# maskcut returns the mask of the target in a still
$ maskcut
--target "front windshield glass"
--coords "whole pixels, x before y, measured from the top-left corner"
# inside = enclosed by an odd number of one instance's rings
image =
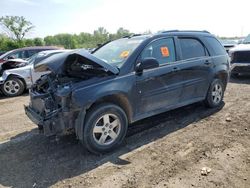
[[[122,66],[125,61],[132,53],[138,46],[143,40],[142,38],[138,39],[139,38],[123,38],[111,42],[105,45],[92,54],[93,55],[109,64],[117,66],[119,68]]]
[[[250,44],[250,34],[244,39],[243,44]]]

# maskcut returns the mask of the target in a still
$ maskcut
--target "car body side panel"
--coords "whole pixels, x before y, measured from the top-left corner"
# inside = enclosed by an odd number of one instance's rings
[[[82,87],[81,88],[81,83],[76,84],[79,86],[73,88],[71,97],[72,99],[72,103],[79,108],[86,107],[90,107],[93,103],[102,98],[107,96],[114,95],[121,95],[125,96],[128,100],[130,104],[132,109],[136,109],[137,102],[135,101],[136,97],[133,96],[137,93],[135,93],[135,74],[134,72],[124,76],[111,76],[110,79],[102,80],[99,81],[93,84],[89,84],[88,86]]]
[[[30,72],[31,70],[31,66],[29,65],[24,67],[13,69],[7,70],[3,72],[3,74],[0,78],[0,84],[2,84],[7,80],[9,76],[13,76],[18,77],[24,80],[26,87],[26,88],[30,88],[30,87],[32,84],[31,76]]]
[[[140,75],[137,75],[136,83],[138,96],[137,103],[138,103],[137,108],[137,112],[139,115],[146,114],[161,108],[171,105],[178,104],[182,92],[182,88],[183,88],[181,75],[177,72],[173,71],[175,65],[171,64],[168,64],[154,69],[146,70]]]
[[[180,102],[184,102],[189,101],[195,98],[205,98],[207,91],[208,88],[210,83],[209,78],[212,74],[212,65],[213,67],[212,61],[210,57],[202,57],[200,58],[192,59],[181,61],[178,66],[179,68],[178,74],[182,75],[182,80],[183,88],[181,96]],[[211,64],[207,65],[206,66],[206,61],[211,61]]]

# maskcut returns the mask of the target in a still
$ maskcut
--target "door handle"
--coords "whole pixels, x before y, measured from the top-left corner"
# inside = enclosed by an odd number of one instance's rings
[[[210,60],[205,60],[205,63],[203,64],[207,65],[211,65],[212,63],[212,61]]]
[[[174,67],[171,72],[176,72],[180,70],[180,68],[176,67]]]

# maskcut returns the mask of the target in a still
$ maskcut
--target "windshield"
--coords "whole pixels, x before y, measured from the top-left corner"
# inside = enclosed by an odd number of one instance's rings
[[[109,64],[117,66],[119,68],[122,66],[125,61],[132,53],[138,46],[143,40],[142,38],[138,39],[139,38],[122,38],[124,39],[119,39],[111,42],[105,45],[99,49],[95,52],[92,54],[96,57],[103,60],[104,61]]]
[[[243,44],[249,44],[250,42],[250,34],[244,39]]]

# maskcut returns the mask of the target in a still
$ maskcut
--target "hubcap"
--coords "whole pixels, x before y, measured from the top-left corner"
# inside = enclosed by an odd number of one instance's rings
[[[215,84],[215,85],[212,92],[212,99],[215,104],[221,103],[220,102],[222,98],[222,86],[219,84]]]
[[[121,124],[119,119],[116,115],[112,114],[106,114],[102,116],[97,120],[93,129],[93,137],[96,142],[101,145],[108,145],[112,143],[116,140],[119,135],[121,128]]]
[[[20,88],[20,87],[19,83],[14,80],[9,80],[4,83],[4,88],[5,92],[11,95],[13,95],[19,92]]]

